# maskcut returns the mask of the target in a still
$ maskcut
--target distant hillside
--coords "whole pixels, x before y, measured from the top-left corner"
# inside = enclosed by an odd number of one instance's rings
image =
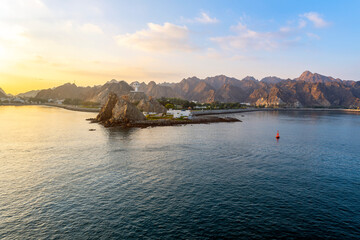
[[[22,98],[32,98],[36,96],[40,91],[41,90],[33,90],[28,92],[22,93],[21,93],[15,96]]]
[[[35,97],[42,99],[79,99],[85,101],[89,101],[103,103],[105,102],[110,92],[113,92],[119,95],[119,96],[127,94],[134,89],[124,81],[117,81],[113,80],[108,82],[102,86],[88,87],[79,87],[74,84],[68,83],[52,89],[48,89],[39,91]]]
[[[85,98],[84,89],[83,87],[78,87],[74,84],[73,84],[68,83],[61,86],[52,89],[42,90],[36,95],[37,98],[48,99],[63,99],[67,98],[76,99],[76,98],[81,99]]]
[[[4,98],[8,96],[7,95],[3,89],[1,87],[0,90],[0,98]]]
[[[277,77],[271,76],[273,77],[266,77],[262,79],[261,78],[261,82],[271,84],[276,84],[280,82],[285,80],[286,79],[282,79]]]
[[[343,81],[339,79],[305,71],[301,76],[293,80],[287,79],[287,80],[276,77],[268,77],[264,78],[260,81],[250,76],[240,80],[222,75],[200,79],[196,77],[187,78],[177,83],[172,83],[156,84],[155,82],[141,83],[139,90],[150,96],[155,98],[168,97],[182,98],[191,101],[206,102],[208,103],[216,101],[223,102],[234,102],[249,103],[261,106],[315,107],[356,107],[360,106],[360,82],[350,81]],[[102,86],[88,87],[79,87],[74,84],[66,84],[53,89],[42,90],[35,96],[39,98],[50,99],[61,99],[70,98],[103,103],[110,92],[114,92],[119,96],[127,94],[134,89],[124,81],[111,80]]]
[[[113,81],[108,82],[102,86],[93,88],[88,90],[89,93],[82,98],[83,99],[89,101],[102,103],[103,105],[107,99],[110,92],[112,92],[120,96],[128,94],[129,92],[134,90],[129,84],[124,81],[117,81],[111,80]]]
[[[157,84],[153,81],[152,81],[147,84],[143,83],[141,83],[140,88],[139,90],[145,92],[146,95],[151,96],[158,98],[163,97],[174,98],[180,98],[181,96],[176,93],[173,88],[165,84],[164,85],[158,84]]]

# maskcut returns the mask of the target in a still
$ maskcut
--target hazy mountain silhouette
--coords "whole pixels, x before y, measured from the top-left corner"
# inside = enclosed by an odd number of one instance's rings
[[[209,102],[219,101],[222,102],[245,102],[257,105],[261,105],[270,106],[274,105],[298,107],[304,107],[317,106],[321,107],[338,106],[348,107],[353,106],[360,106],[360,82],[350,81],[343,81],[339,79],[305,71],[301,76],[293,80],[287,79],[287,80],[272,76],[264,78],[260,81],[252,77],[248,76],[241,80],[223,75],[200,79],[196,77],[187,78],[177,83],[170,83],[156,84],[155,82],[141,83],[139,90],[150,96],[155,98],[168,97],[173,97],[186,99],[190,101]],[[103,103],[110,92],[114,92],[120,96],[127,94],[134,89],[129,84],[124,81],[119,81],[113,80],[101,86],[89,87],[79,87],[74,84],[66,84],[53,89],[41,90],[36,97],[48,99],[50,98],[55,99],[76,98],[84,100]]]

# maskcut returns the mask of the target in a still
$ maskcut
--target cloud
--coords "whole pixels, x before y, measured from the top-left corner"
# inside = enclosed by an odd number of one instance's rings
[[[313,33],[309,32],[305,34],[307,35],[307,36],[312,39],[320,40],[320,37],[317,35]]]
[[[147,51],[168,51],[181,50],[190,51],[196,48],[190,44],[189,37],[189,29],[185,26],[181,26],[175,25],[167,22],[162,25],[151,23],[147,24],[148,28],[136,32],[131,34],[129,33],[123,35],[119,35],[115,37],[116,42],[120,45]]]
[[[201,16],[196,18],[195,19],[196,22],[207,24],[211,24],[219,22],[219,20],[215,18],[211,18],[207,13],[203,12],[200,13]]]
[[[314,39],[319,41],[320,37],[314,33],[305,32],[305,30],[309,22],[313,23],[316,28],[322,28],[330,25],[318,13],[311,12],[299,15],[298,21],[289,22],[287,25],[281,27],[274,31],[256,31],[247,27],[243,22],[240,22],[236,25],[229,28],[237,34],[210,38],[210,40],[220,45],[224,49],[231,50],[229,49],[252,50],[270,50],[293,46],[298,44],[305,39]]]
[[[40,0],[2,0],[1,3],[0,14],[0,18],[3,19],[13,20],[16,19],[32,19],[35,17],[45,17],[49,16],[49,10],[45,4]]]
[[[298,24],[298,28],[301,29],[306,27],[307,23],[304,19],[300,19]]]
[[[236,32],[236,35],[232,35],[220,37],[211,38],[211,41],[218,43],[222,48],[228,49],[232,49],[253,50],[251,49],[260,50],[270,50],[274,49],[291,44],[297,41],[295,28],[289,26],[283,27],[276,31],[261,32],[250,29],[243,23],[239,22],[236,26],[232,26],[231,29]]]
[[[83,24],[80,28],[81,31],[88,34],[101,34],[103,33],[102,29],[98,26],[94,24],[86,23],[87,24]]]
[[[313,23],[316,28],[321,28],[325,27],[329,25],[329,23],[324,20],[319,13],[313,12],[309,12],[301,15],[301,17],[303,17],[307,19]]]

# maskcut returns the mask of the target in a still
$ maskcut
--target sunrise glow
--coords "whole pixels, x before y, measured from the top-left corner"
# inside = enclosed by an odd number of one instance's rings
[[[245,2],[234,2],[223,8],[220,2],[199,1],[189,6],[180,2],[157,1],[153,3],[145,1],[128,2],[118,1],[85,1],[7,0],[1,2],[0,15],[0,85],[6,92],[14,94],[30,90],[48,88],[71,81],[82,86],[101,84],[113,78],[129,82],[136,81],[174,82],[190,76],[206,77],[221,74],[242,78],[249,75],[259,78],[271,75],[287,78],[297,77],[306,69],[346,79],[358,80],[360,76],[359,62],[355,56],[359,54],[359,49],[355,46],[359,40],[359,33],[352,31],[351,26],[356,26],[360,20],[352,18],[359,6],[359,2],[352,2],[352,9],[320,3],[304,4],[308,7],[300,7],[296,3],[275,1],[271,3],[263,1],[255,7]]]

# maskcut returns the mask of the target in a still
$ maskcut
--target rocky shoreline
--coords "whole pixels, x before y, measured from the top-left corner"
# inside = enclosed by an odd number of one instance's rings
[[[345,112],[349,112],[360,113],[360,110],[356,109],[336,108],[248,108],[244,109],[235,109],[213,110],[202,110],[204,111],[199,110],[191,111],[194,116],[217,115],[228,114],[239,113],[259,111],[322,111]],[[11,104],[5,103],[1,103],[0,106],[44,106],[61,108],[72,111],[87,112],[99,113],[101,109],[99,108],[85,108],[74,106],[55,104],[35,104],[9,103]]]
[[[228,122],[226,123],[233,122],[243,122],[237,118],[229,117],[205,116],[207,117],[194,117],[193,119],[179,120],[170,119],[148,120],[136,121],[132,122],[112,121],[99,121],[94,118],[88,119],[87,120],[92,122],[90,123],[99,123],[106,127],[112,127],[135,128],[142,128],[162,126],[170,126],[194,124],[204,124],[215,123]]]

